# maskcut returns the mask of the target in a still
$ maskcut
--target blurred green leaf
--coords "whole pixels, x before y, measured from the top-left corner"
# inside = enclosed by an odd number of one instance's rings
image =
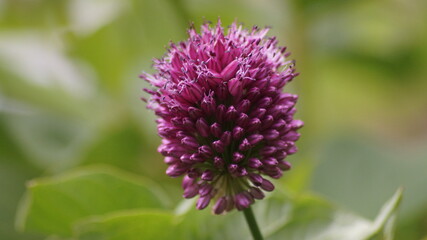
[[[85,122],[74,119],[43,112],[32,111],[26,113],[5,115],[4,122],[15,141],[21,148],[22,154],[28,157],[32,164],[50,172],[56,172],[77,165],[79,158],[83,153],[87,145],[91,140],[95,134],[94,129]]]
[[[27,234],[19,234],[14,231],[14,224],[15,214],[18,202],[25,190],[24,183],[30,179],[40,174],[41,170],[30,164],[27,157],[23,155],[21,150],[4,124],[4,118],[2,114],[0,114],[0,239],[16,240],[39,239],[38,236]]]
[[[319,154],[319,163],[312,179],[312,189],[317,192],[320,192],[329,198],[344,206],[357,212],[366,217],[372,218],[379,205],[386,200],[391,193],[399,186],[404,186],[406,198],[402,205],[402,216],[404,217],[411,213],[419,213],[420,209],[424,209],[425,203],[427,199],[427,193],[425,190],[425,171],[427,164],[425,160],[427,156],[424,145],[420,146],[418,151],[413,151],[418,146],[412,146],[412,150],[415,154],[407,151],[408,147],[397,148],[393,149],[371,139],[364,137],[356,137],[356,134],[345,134],[343,133],[335,137],[325,144],[322,150]]]
[[[384,205],[375,221],[371,221],[345,211],[341,210],[314,196],[310,196],[304,197],[295,203],[294,211],[291,212],[292,216],[291,220],[273,233],[266,239],[303,239],[330,240],[334,239],[338,240],[343,239],[349,240],[353,239],[356,240],[371,239],[378,236],[385,240],[392,239],[387,237],[392,235],[394,231],[394,227],[391,223],[394,219],[394,215],[399,205],[402,193],[400,188],[389,201]]]
[[[154,211],[132,211],[128,212],[121,212],[109,214],[99,217],[95,217],[85,221],[78,223],[76,229],[78,240],[94,240],[98,239],[119,240],[151,239],[172,240],[178,240],[182,239],[177,228],[177,222],[174,215],[170,213]]]
[[[143,208],[164,208],[167,204],[166,200],[162,192],[155,188],[155,184],[147,180],[142,180],[110,168],[100,167],[96,168],[86,168],[74,171],[70,173],[51,178],[35,180],[31,181],[28,185],[28,191],[18,213],[17,224],[18,228],[25,230],[35,231],[47,234],[56,234],[60,236],[71,236],[72,231],[71,227],[73,223],[80,219],[94,215],[98,215],[120,210]]]
[[[24,81],[22,78],[16,76],[0,67],[0,86],[1,94],[11,99],[15,99],[19,102],[28,104],[28,106],[34,109],[44,109],[57,114],[60,114],[67,117],[88,117],[89,111],[92,103],[79,99],[72,96],[59,87],[45,87],[29,82]]]
[[[403,188],[399,188],[390,200],[389,200],[384,204],[374,222],[373,225],[374,232],[373,232],[372,236],[376,236],[380,238],[380,239],[389,240],[393,239],[394,232],[395,226],[395,221],[398,207],[399,207],[402,198]]]
[[[259,202],[254,205],[254,211],[263,234],[267,240],[293,239],[298,240],[304,239],[311,240],[337,240],[348,239],[361,240],[379,236],[384,237],[380,239],[391,239],[382,236],[391,236],[394,230],[393,221],[396,210],[399,205],[402,192],[400,188],[395,194],[383,207],[375,221],[371,221],[344,210],[340,209],[329,202],[317,196],[310,194],[303,194],[294,196],[282,193],[275,193],[271,195],[266,199]],[[184,221],[183,225],[190,229],[190,232],[186,232],[185,239],[210,239],[214,240],[231,239],[250,239],[249,230],[241,212],[235,211],[226,215],[213,217],[209,212],[203,211],[189,210],[184,216]],[[179,209],[178,213],[182,213],[185,208],[194,208],[194,204],[190,202],[185,202]]]
[[[21,229],[34,231],[61,236],[74,236],[83,239],[137,239],[139,235],[147,239],[246,239],[251,238],[243,216],[238,210],[222,216],[214,216],[208,211],[198,211],[194,209],[194,201],[185,201],[177,209],[175,214],[143,209],[163,209],[166,205],[164,195],[153,187],[148,180],[142,181],[108,168],[87,168],[53,178],[36,180],[30,183],[28,192],[20,211],[17,222]],[[394,214],[401,199],[401,189],[393,197],[383,208],[375,221],[371,221],[339,209],[327,201],[311,194],[291,195],[278,191],[254,205],[255,213],[263,233],[267,239],[351,239],[359,240],[377,236],[392,236]]]

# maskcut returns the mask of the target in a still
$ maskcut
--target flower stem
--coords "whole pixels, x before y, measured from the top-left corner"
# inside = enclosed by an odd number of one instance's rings
[[[255,217],[251,208],[252,207],[248,207],[243,210],[244,215],[250,230],[254,240],[263,240],[261,233],[256,221]]]

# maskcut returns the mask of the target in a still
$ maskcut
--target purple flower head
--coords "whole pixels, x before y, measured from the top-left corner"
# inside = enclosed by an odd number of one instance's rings
[[[168,52],[163,58],[155,60],[154,66],[157,71],[154,75],[144,73],[140,76],[152,85],[154,89],[145,89],[151,96],[147,105],[159,117],[157,121],[159,134],[163,139],[158,151],[165,156],[165,161],[169,166],[165,173],[172,177],[184,176],[183,182],[184,198],[190,198],[200,195],[196,207],[203,210],[213,201],[213,212],[217,215],[235,208],[241,210],[250,206],[255,200],[264,198],[263,191],[273,191],[275,186],[264,176],[276,179],[281,177],[284,171],[289,170],[291,165],[283,159],[297,151],[295,144],[299,137],[297,130],[303,126],[302,121],[293,119],[297,95],[282,92],[283,87],[296,76],[294,62],[285,59],[289,54],[284,47],[278,47],[276,37],[265,38],[268,30],[254,27],[250,30],[243,29],[241,25],[233,23],[225,34],[219,21],[215,28],[206,23],[202,26],[200,35],[192,26],[188,31],[189,37],[187,41],[176,44],[171,43]]]

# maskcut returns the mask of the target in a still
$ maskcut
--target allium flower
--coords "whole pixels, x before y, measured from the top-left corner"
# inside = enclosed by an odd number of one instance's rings
[[[150,83],[155,89],[143,89],[152,96],[148,101],[148,108],[152,109],[158,117],[158,133],[163,139],[158,151],[165,156],[164,160],[169,166],[165,172],[172,177],[184,176],[182,184],[184,198],[192,198],[199,195],[196,207],[203,210],[214,200],[213,213],[218,214],[235,209],[241,210],[247,208],[257,199],[262,199],[264,195],[263,191],[272,191],[274,186],[264,175],[276,179],[281,177],[283,172],[290,169],[291,165],[283,159],[297,151],[295,144],[300,135],[296,131],[303,125],[302,121],[293,119],[297,95],[282,92],[282,88],[296,76],[293,61],[285,61],[288,54],[285,47],[278,47],[276,37],[264,38],[269,29],[259,29],[255,27],[251,30],[242,29],[242,26],[235,23],[230,26],[225,35],[219,21],[217,26],[211,28],[207,23],[202,26],[200,35],[192,26],[188,31],[189,39],[176,45],[171,42],[169,51],[163,58],[155,60],[154,68],[159,72],[153,75],[144,73],[140,76]]]

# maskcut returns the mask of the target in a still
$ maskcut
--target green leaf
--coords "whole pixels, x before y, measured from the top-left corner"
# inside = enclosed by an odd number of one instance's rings
[[[225,215],[215,216],[208,210],[200,211],[195,210],[194,200],[184,202],[176,209],[175,214],[159,211],[167,204],[162,202],[164,196],[151,188],[152,184],[110,169],[100,168],[87,168],[54,178],[35,180],[29,184],[29,189],[18,219],[18,225],[23,229],[36,231],[61,237],[77,237],[81,239],[138,239],[142,235],[146,239],[205,239],[209,240],[224,239],[250,239],[249,230],[241,212],[235,211]],[[291,194],[282,192],[278,189],[272,194],[268,195],[266,199],[258,202],[254,206],[254,211],[263,234],[267,240],[292,239],[314,239],[318,240],[351,239],[357,240],[366,239],[393,239],[395,213],[400,201],[402,192],[401,188],[385,205],[374,222],[338,208],[324,199],[312,194]]]
[[[338,209],[325,201],[313,196],[304,197],[296,199],[294,208],[291,212],[291,220],[271,234],[267,234],[267,239],[296,239],[337,240],[342,239],[355,240],[370,239],[381,235],[381,239],[391,240],[394,229],[393,223],[395,213],[400,202],[402,190],[398,189],[392,198],[384,205],[375,221],[368,220],[346,211]]]
[[[26,230],[35,231],[47,234],[55,234],[61,236],[72,236],[72,230],[71,226],[78,220],[95,215],[100,215],[115,211],[122,210],[142,208],[164,208],[167,204],[166,200],[162,192],[155,188],[155,184],[147,180],[143,180],[116,170],[104,167],[89,167],[55,177],[30,181],[28,185],[28,189],[18,213],[17,222],[17,227],[22,230]]]
[[[420,213],[420,209],[423,209],[427,200],[427,191],[425,191],[425,169],[427,169],[427,148],[417,145],[411,150],[391,148],[374,141],[368,137],[364,136],[357,137],[345,134],[336,136],[325,145],[319,155],[319,164],[314,172],[312,180],[312,190],[328,197],[343,206],[357,212],[363,216],[369,218],[374,219],[378,209],[394,192],[400,186],[405,186],[405,204],[401,207],[402,217],[405,218],[414,213]],[[402,161],[402,159],[410,159],[407,161]],[[419,239],[422,235],[415,237]],[[330,177],[333,171],[334,176]]]
[[[166,240],[170,239],[177,240],[182,239],[178,231],[178,222],[173,214],[159,211],[137,211],[117,212],[100,217],[96,217],[80,222],[76,226],[76,230],[78,239],[85,240],[95,240],[99,239],[118,240],[151,239],[159,239]]]
[[[253,207],[257,221],[266,240],[272,240],[291,239],[299,240],[303,239],[312,240],[355,240],[370,239],[381,235],[382,239],[392,239],[386,237],[392,235],[394,229],[392,223],[394,218],[394,214],[399,204],[401,196],[400,188],[396,193],[384,206],[375,221],[371,221],[362,217],[341,209],[322,198],[312,194],[304,194],[294,195],[282,193],[278,191],[265,199],[256,203]],[[210,239],[214,240],[231,239],[250,239],[249,230],[241,212],[235,211],[223,216],[213,216],[209,211],[185,210],[184,209],[194,209],[194,203],[186,201],[177,208],[177,212],[184,215],[184,226],[192,230],[186,233],[186,239]]]
[[[373,232],[373,237],[379,237],[384,240],[392,240],[394,235],[395,221],[398,207],[399,207],[402,197],[403,188],[399,188],[396,192],[391,199],[386,202],[381,209],[373,224],[374,234]]]
[[[14,139],[16,143],[21,149],[22,154],[28,158],[31,163],[47,172],[59,172],[76,165],[80,156],[84,153],[96,132],[94,128],[90,126],[85,122],[48,113],[39,111],[35,111],[31,114],[12,114],[4,116],[4,124]]]

